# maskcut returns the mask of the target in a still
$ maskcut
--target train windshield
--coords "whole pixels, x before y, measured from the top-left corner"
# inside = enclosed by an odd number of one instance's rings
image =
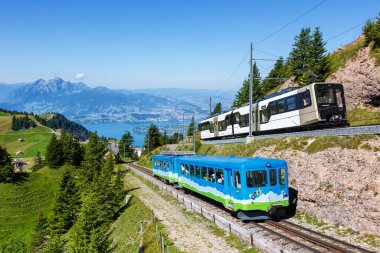
[[[320,85],[316,86],[316,99],[318,104],[321,105],[329,106],[333,105],[337,105],[340,107],[344,106],[343,105],[343,98],[342,89],[340,86],[332,85]]]

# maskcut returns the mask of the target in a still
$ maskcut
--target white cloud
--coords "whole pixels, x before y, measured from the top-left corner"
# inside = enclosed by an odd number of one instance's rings
[[[75,79],[78,80],[82,81],[83,80],[87,77],[87,74],[83,72],[79,73],[78,72],[75,76]]]

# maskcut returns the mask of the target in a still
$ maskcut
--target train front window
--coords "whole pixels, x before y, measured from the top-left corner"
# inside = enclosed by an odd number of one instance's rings
[[[267,186],[267,174],[266,170],[258,170],[256,171],[250,171],[246,172],[247,186],[248,187],[260,187]]]
[[[334,104],[336,103],[334,95],[334,89],[326,87],[326,88],[321,87],[317,89],[316,94],[317,103],[320,104]]]
[[[282,167],[279,171],[280,184],[283,185],[286,183],[286,178],[285,169],[283,168]]]
[[[270,172],[270,185],[273,186],[277,184],[276,169],[271,169]]]

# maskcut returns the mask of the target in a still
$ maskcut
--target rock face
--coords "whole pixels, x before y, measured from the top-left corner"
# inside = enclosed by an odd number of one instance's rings
[[[364,150],[353,150],[337,148],[331,148],[324,151],[313,154],[308,154],[300,151],[288,150],[273,152],[273,147],[258,150],[253,156],[260,156],[284,159],[288,162],[289,170],[289,181],[291,186],[299,191],[297,211],[306,212],[316,217],[320,220],[349,227],[356,231],[361,231],[370,233],[380,235],[380,152]],[[380,146],[380,139],[378,138],[372,141],[371,145]]]
[[[344,85],[347,108],[350,109],[357,107],[361,107],[379,103],[380,97],[380,66],[375,66],[375,59],[371,56],[369,46],[360,50],[356,58],[350,60],[334,74],[325,81],[330,82],[336,82],[341,83]]]

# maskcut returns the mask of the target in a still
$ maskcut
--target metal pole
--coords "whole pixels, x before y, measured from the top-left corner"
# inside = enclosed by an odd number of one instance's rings
[[[193,115],[194,122],[193,127],[193,151],[195,152],[196,151],[195,144],[195,138],[196,140],[195,135],[195,119]]]
[[[210,115],[211,117],[212,110],[211,103],[212,103],[211,99],[212,99],[210,96],[210,105],[209,103],[210,111]]]
[[[185,130],[184,117],[184,113],[183,116],[183,144],[184,142],[185,134]]]
[[[253,74],[252,76],[253,61],[252,57],[253,51],[253,45],[251,41],[250,48],[250,78],[249,95],[249,137],[252,137],[252,101],[253,83]]]

